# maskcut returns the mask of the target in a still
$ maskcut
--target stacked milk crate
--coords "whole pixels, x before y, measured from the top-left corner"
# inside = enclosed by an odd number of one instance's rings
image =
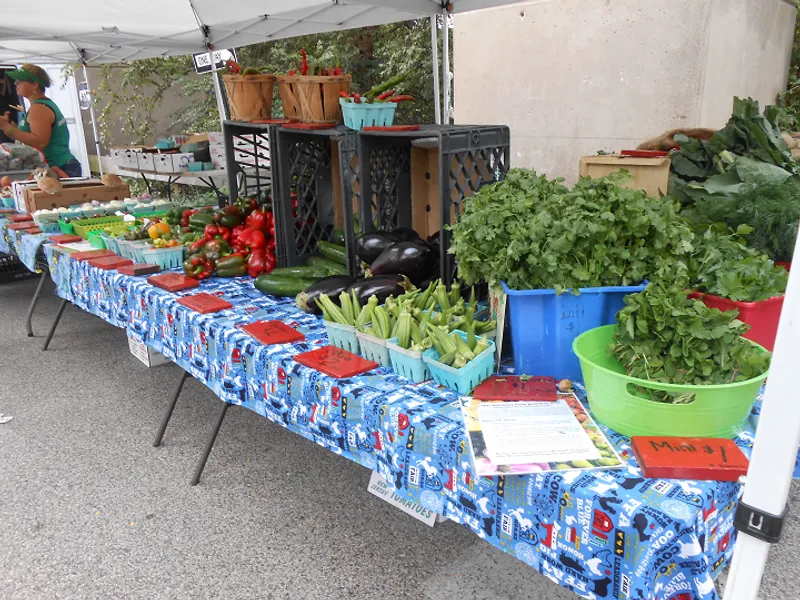
[[[208,136],[210,156],[215,168],[220,169],[226,169],[226,159],[224,139],[223,133],[219,132],[209,132]]]

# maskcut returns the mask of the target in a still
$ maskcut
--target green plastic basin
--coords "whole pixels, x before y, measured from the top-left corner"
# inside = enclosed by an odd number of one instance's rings
[[[607,426],[624,435],[704,437],[731,438],[736,436],[747,417],[768,373],[743,381],[729,384],[698,386],[659,383],[627,376],[623,367],[614,356],[607,355],[607,349],[612,340],[616,325],[609,325],[588,330],[574,340],[573,349],[579,359],[590,406],[594,417]],[[660,391],[696,394],[694,400],[686,404],[668,404],[649,399],[642,390],[637,390],[635,386]]]

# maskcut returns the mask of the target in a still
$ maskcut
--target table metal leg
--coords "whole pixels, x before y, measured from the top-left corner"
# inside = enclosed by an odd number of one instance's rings
[[[192,486],[197,485],[217,436],[220,429],[226,413],[228,409],[231,405],[225,402],[222,407],[218,415],[218,417],[210,436],[207,441],[201,457],[196,467],[191,483]]]
[[[42,351],[46,351],[47,350],[51,340],[65,308],[68,302],[67,300],[63,300],[58,310],[55,318],[43,346]]]
[[[148,190],[148,192],[151,196],[153,195],[151,183],[147,178],[145,174],[141,172],[140,173],[140,174],[145,183]]]
[[[176,177],[170,176],[168,176],[167,185],[167,192],[168,200],[172,201],[172,185],[177,182],[180,178],[180,176]]]
[[[33,337],[34,335],[32,329],[32,318],[34,310],[40,296],[45,280],[48,276],[48,272],[45,268],[43,271],[36,289],[29,306],[26,318],[27,337]]]
[[[164,414],[161,422],[157,431],[153,446],[156,447],[160,446],[167,426],[170,420],[177,402],[178,398],[187,379],[190,375],[187,371],[183,371],[181,378],[170,402]]]

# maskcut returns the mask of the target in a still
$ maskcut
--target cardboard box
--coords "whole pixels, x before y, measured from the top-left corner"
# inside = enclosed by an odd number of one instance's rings
[[[252,152],[243,152],[240,150],[234,150],[234,159],[237,163],[245,165],[265,167],[270,167],[270,160],[267,152],[264,148],[257,151],[257,155],[254,156]]]
[[[667,193],[671,161],[669,157],[650,158],[632,157],[624,157],[617,155],[603,155],[597,156],[581,157],[579,168],[579,175],[600,178],[623,169],[628,170],[634,178],[623,186],[632,189],[642,189],[650,196],[657,198]]]
[[[24,187],[24,193],[25,211],[31,213],[37,210],[65,207],[95,200],[102,202],[108,202],[114,200],[122,200],[130,196],[129,186],[125,184],[114,186],[106,186],[96,179],[87,180],[62,180],[63,190],[57,194],[51,195],[38,189],[34,182]]]
[[[156,167],[155,164],[155,154],[149,153],[141,153],[137,155],[137,168],[140,170],[155,172]]]
[[[207,135],[208,140],[211,145],[216,144],[224,144],[225,139],[223,132],[208,132]]]
[[[166,356],[153,350],[145,344],[137,341],[130,337],[128,339],[130,353],[148,367],[153,367],[165,364],[171,362]]]
[[[180,172],[184,172],[189,170],[189,164],[194,162],[194,153],[179,153],[170,155],[173,172],[179,173]]]
[[[175,172],[173,168],[172,158],[172,154],[157,154],[153,156],[154,166],[157,173],[171,174]]]

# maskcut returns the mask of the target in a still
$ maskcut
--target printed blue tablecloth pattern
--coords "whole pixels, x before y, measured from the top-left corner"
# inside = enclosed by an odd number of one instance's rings
[[[294,362],[293,355],[327,343],[321,320],[296,310],[291,300],[268,297],[255,290],[249,278],[204,281],[199,289],[173,295],[147,284],[145,277],[129,277],[66,259],[66,252],[47,248],[59,294],[168,356],[226,401],[247,408],[340,455],[381,473],[400,495],[467,526],[484,539],[540,571],[545,576],[585,598],[626,598],[676,600],[717,599],[712,581],[732,556],[733,512],[740,487],[736,484],[645,479],[629,454],[628,439],[609,432],[610,437],[630,462],[628,468],[587,473],[574,471],[480,479],[474,476],[456,393],[431,383],[412,384],[385,367],[357,377],[336,380]],[[279,319],[304,332],[307,341],[295,345],[263,346],[239,330],[241,325],[260,319]],[[176,303],[176,297],[199,291],[220,295],[233,304],[233,309],[203,316]],[[754,420],[740,439],[743,448],[752,443]]]
[[[4,217],[0,216],[0,253],[8,254],[11,252],[9,243],[6,239],[6,226],[8,223],[8,219]]]
[[[41,273],[46,266],[45,256],[43,252],[42,246],[49,241],[49,234],[45,233],[37,234],[29,234],[22,231],[17,231],[9,230],[7,226],[9,223],[8,219],[0,219],[0,252],[8,253],[12,253],[18,256],[21,262],[31,271],[37,273]]]

